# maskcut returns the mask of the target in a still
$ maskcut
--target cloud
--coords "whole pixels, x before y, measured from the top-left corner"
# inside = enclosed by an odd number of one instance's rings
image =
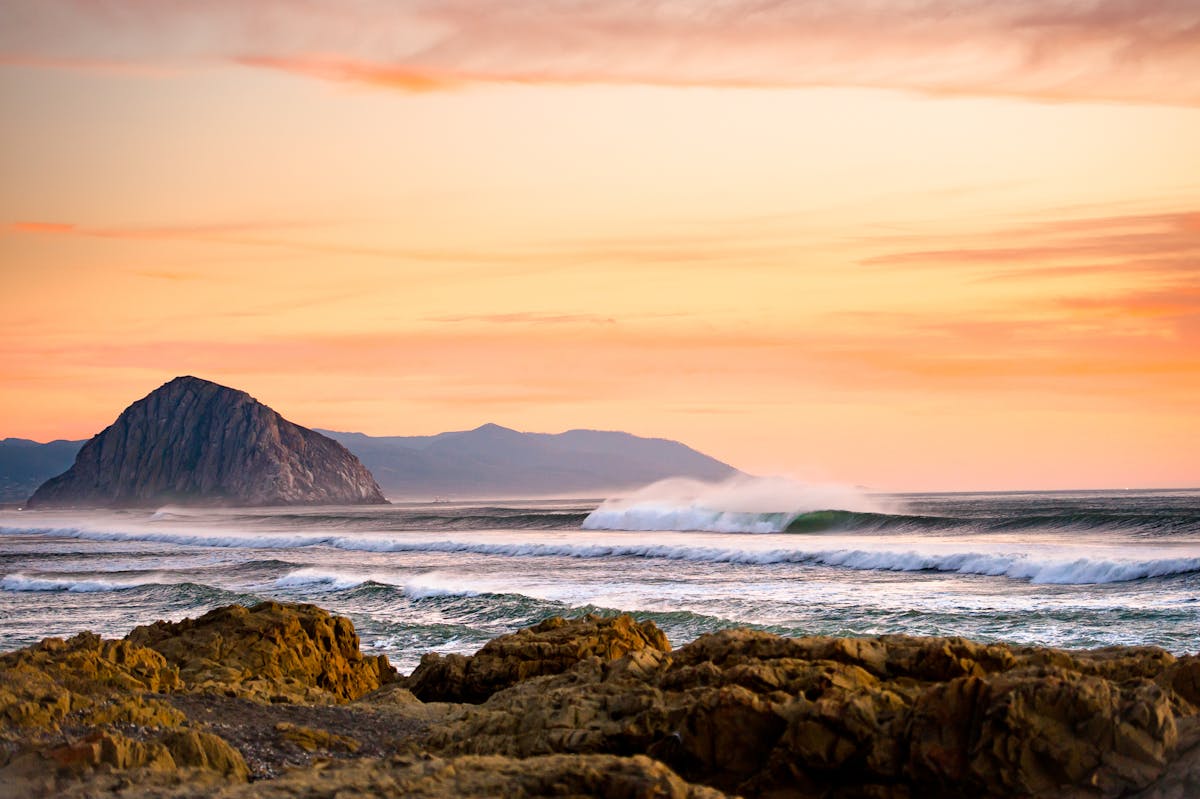
[[[540,313],[534,312],[515,312],[506,313],[426,317],[426,321],[454,323],[463,322],[482,322],[492,324],[524,324],[545,325],[598,324],[615,324],[616,320],[608,316],[592,314]]]
[[[402,65],[392,65],[363,62],[334,57],[302,57],[242,56],[235,59],[237,63],[251,67],[271,69],[336,82],[365,84],[382,88],[397,89],[416,93],[446,90],[462,86],[466,81],[462,78]]]
[[[476,82],[651,84],[672,86],[869,87],[947,94],[1018,96],[1052,101],[1105,100],[1200,105],[1200,5],[1180,0],[844,0],[611,0],[593,3],[564,0],[311,0],[305,2],[218,0],[164,4],[119,0],[103,3],[62,0],[27,0],[11,4],[0,42],[0,57],[13,61],[73,62],[228,63],[286,71],[312,78],[413,91],[439,90]]]
[[[1014,228],[993,230],[959,237],[957,247],[901,249],[865,258],[860,263],[866,266],[913,268],[976,268],[991,273],[991,277],[1063,276],[1069,274],[1112,272],[1130,273],[1159,271],[1172,274],[1200,271],[1200,230],[1197,226],[1197,211],[1171,213],[1054,219]],[[881,245],[901,243],[894,238],[878,240]],[[906,241],[909,245],[924,243],[919,239]],[[941,244],[947,237],[943,234],[936,239]]]
[[[306,223],[284,222],[229,222],[197,224],[137,226],[85,226],[74,223],[35,221],[18,221],[10,224],[9,229],[14,233],[66,235],[99,238],[156,240],[161,239],[207,239],[283,228],[304,227]]]

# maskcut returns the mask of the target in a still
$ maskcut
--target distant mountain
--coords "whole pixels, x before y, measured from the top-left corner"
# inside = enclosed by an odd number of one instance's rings
[[[46,480],[67,470],[72,464],[84,441],[56,440],[45,444],[19,438],[0,439],[0,502],[23,502]]]
[[[675,441],[640,437],[621,432],[574,430],[559,434],[522,433],[490,423],[474,430],[413,437],[373,437],[358,433],[315,431],[341,443],[370,470],[386,495],[396,498],[473,497],[562,495],[595,496],[638,487],[674,475],[716,481],[738,473],[734,468]],[[11,438],[0,441],[0,501],[23,502],[42,482],[69,469],[83,441],[57,441],[46,444]]]
[[[319,430],[353,451],[372,472],[387,495],[393,498],[537,496],[548,495],[594,496],[638,487],[667,477],[682,476],[705,480],[720,480],[739,473],[732,467],[673,440],[638,437],[627,433],[589,430],[573,430],[558,434],[524,433],[490,423],[473,430],[414,437],[373,437],[362,434]]]
[[[43,483],[28,501],[27,507],[154,507],[165,504],[218,504],[240,506],[311,504],[369,504],[386,502],[369,471],[338,442],[290,422],[244,392],[186,375],[172,380],[130,406],[112,424],[81,447],[70,470]]]

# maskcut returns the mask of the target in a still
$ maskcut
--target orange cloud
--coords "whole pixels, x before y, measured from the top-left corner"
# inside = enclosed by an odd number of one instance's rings
[[[1200,105],[1200,6],[1176,0],[1010,0],[1001,4],[987,0],[858,0],[785,2],[674,0],[608,0],[598,4],[559,0],[448,0],[402,3],[368,0],[347,4],[333,0],[238,2],[233,0],[153,6],[129,0],[101,4],[44,0],[14,8],[0,38],[0,59],[54,63],[109,61],[156,64],[231,62],[290,71],[319,79],[417,91],[448,89],[472,81],[786,87],[832,86],[900,89],[932,93],[1030,97],[1051,101],[1101,100]]]
[[[234,59],[239,64],[251,67],[272,69],[329,81],[364,84],[376,87],[394,89],[417,93],[446,90],[460,87],[466,82],[463,78],[444,74],[440,75],[416,67],[360,62],[341,57],[281,56],[242,56]]]

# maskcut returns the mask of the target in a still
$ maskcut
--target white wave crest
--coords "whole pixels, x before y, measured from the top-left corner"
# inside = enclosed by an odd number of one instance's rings
[[[371,577],[350,574],[334,571],[304,568],[280,577],[274,581],[273,586],[277,588],[318,587],[334,590],[342,590],[356,587],[371,580]]]
[[[78,593],[109,592],[138,587],[140,584],[121,583],[103,580],[48,578],[31,577],[21,573],[12,573],[0,579],[0,589],[17,592],[56,592],[61,591]]]
[[[992,551],[926,551],[880,548],[778,549],[696,546],[690,543],[657,543],[621,541],[584,543],[548,542],[496,542],[412,539],[377,536],[192,533],[151,531],[101,531],[59,528],[53,534],[70,538],[105,541],[145,541],[197,547],[279,549],[325,546],[348,551],[465,553],[513,557],[641,558],[738,564],[794,563],[878,571],[936,571],[1003,577],[1045,584],[1085,584],[1118,582],[1200,572],[1200,557],[1138,558],[1116,553],[1112,558],[1068,556],[1064,554]],[[295,579],[335,581],[334,572],[315,572]],[[425,586],[417,581],[403,588],[417,593],[443,589],[439,586]],[[70,590],[65,588],[28,589],[23,590]],[[358,583],[371,578],[356,576]],[[120,585],[112,590],[133,586]]]
[[[450,596],[477,596],[482,593],[505,593],[501,590],[494,590],[484,587],[477,590],[463,587],[461,578],[436,572],[428,572],[411,578],[405,581],[403,588],[406,594],[412,599],[421,599]]]
[[[713,483],[683,478],[673,478],[656,482],[621,498],[607,499],[583,521],[583,528],[596,530],[740,532],[760,534],[782,532],[793,519],[804,513],[826,510],[841,510],[857,512],[887,512],[883,503],[858,489],[847,486],[803,484],[785,478],[738,475],[724,481]]]
[[[273,588],[311,588],[323,590],[343,590],[357,587],[369,582],[396,588],[412,599],[421,599],[445,596],[476,596],[490,589],[484,588],[476,590],[462,587],[461,578],[436,572],[430,572],[403,579],[392,576],[376,574],[364,575],[324,569],[302,568],[280,577],[271,583]]]

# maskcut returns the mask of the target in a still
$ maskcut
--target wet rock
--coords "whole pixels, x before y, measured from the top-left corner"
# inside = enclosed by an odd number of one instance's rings
[[[394,679],[395,671],[384,656],[372,657],[361,654],[357,633],[348,618],[334,616],[313,605],[291,605],[265,601],[250,608],[236,605],[216,609],[200,617],[172,623],[163,621],[133,629],[126,640],[161,653],[178,671],[190,690],[208,691],[265,701],[344,701],[357,698]]]
[[[500,690],[529,678],[563,673],[581,661],[593,657],[612,660],[649,648],[669,653],[670,645],[665,636],[651,621],[638,623],[627,615],[608,618],[590,615],[569,621],[559,617],[551,618],[531,628],[497,638],[487,644],[473,656],[426,654],[407,682],[408,688],[422,701],[461,702],[480,702]]]

